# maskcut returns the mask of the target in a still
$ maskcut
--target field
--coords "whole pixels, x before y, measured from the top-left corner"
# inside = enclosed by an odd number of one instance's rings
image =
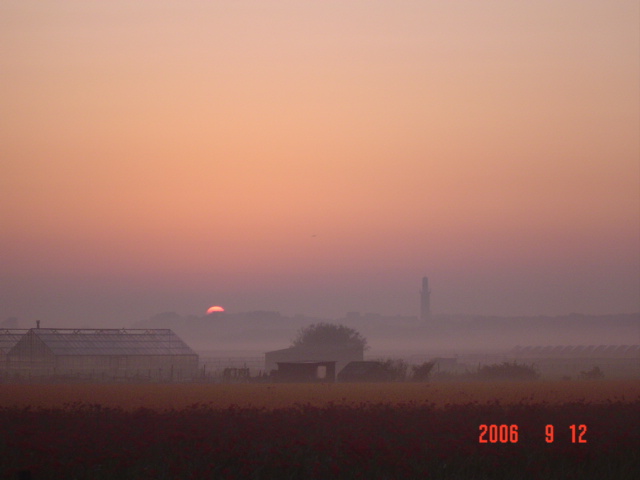
[[[283,384],[149,384],[145,385],[63,384],[50,385],[0,384],[0,478],[19,478],[29,472],[31,479],[203,479],[214,478],[297,479],[352,478],[375,479],[410,478],[458,479],[521,478],[632,479],[640,469],[640,381],[547,382],[489,383]]]

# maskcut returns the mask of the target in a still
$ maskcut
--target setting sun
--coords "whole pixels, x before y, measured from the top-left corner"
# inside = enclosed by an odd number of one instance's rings
[[[216,305],[215,306],[211,306],[211,307],[207,309],[207,314],[211,314],[217,312],[224,312],[224,308],[220,306]]]

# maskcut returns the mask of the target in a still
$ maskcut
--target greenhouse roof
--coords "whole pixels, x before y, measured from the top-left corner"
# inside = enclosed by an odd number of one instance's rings
[[[27,329],[0,329],[0,354],[6,354],[28,331]]]
[[[197,355],[194,351],[170,329],[47,329],[37,328],[31,329],[29,333],[41,340],[51,351],[55,355]]]

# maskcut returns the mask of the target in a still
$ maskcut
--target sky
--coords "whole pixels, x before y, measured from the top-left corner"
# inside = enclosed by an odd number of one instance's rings
[[[228,312],[267,310],[337,319],[348,311],[417,316],[422,276],[430,277],[433,313],[493,315],[543,315],[628,313],[640,311],[640,6],[636,0],[442,1],[79,1],[40,2],[0,0],[0,321],[13,315],[29,326],[36,318],[50,325],[120,327],[163,311],[202,315],[210,305],[223,305]]]

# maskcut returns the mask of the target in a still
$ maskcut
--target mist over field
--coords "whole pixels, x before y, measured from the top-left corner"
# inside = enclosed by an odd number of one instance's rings
[[[574,346],[627,345],[640,343],[640,314],[592,315],[497,317],[474,315],[435,315],[427,322],[419,320],[416,316],[384,316],[379,314],[351,312],[341,318],[326,318],[301,315],[289,316],[270,311],[253,311],[236,313],[220,312],[202,315],[183,315],[176,312],[158,313],[131,323],[120,323],[121,328],[170,328],[199,353],[207,355],[242,357],[260,355],[268,351],[287,348],[300,330],[316,323],[329,323],[343,325],[354,329],[366,337],[368,348],[365,353],[368,357],[383,356],[405,357],[411,355],[446,355],[468,353],[503,353],[517,346]],[[34,328],[36,323],[11,316],[0,323],[0,329]],[[71,326],[77,328],[103,328],[104,324],[79,323]],[[62,322],[52,324],[45,321],[40,323],[47,328],[65,328],[70,326]]]
[[[368,340],[369,349],[366,353],[371,356],[381,355],[404,356],[412,354],[436,355],[476,352],[504,352],[517,346],[584,345],[621,345],[637,343],[640,339],[640,314],[597,316],[576,315],[557,317],[496,317],[435,315],[427,324],[414,317],[393,316],[389,317],[373,314],[351,314],[339,319],[325,319],[301,316],[287,317],[274,312],[257,311],[237,314],[223,313],[201,316],[182,316],[174,312],[158,314],[132,325],[138,328],[171,328],[188,342],[194,349],[211,354],[215,352],[240,352],[257,354],[288,347],[298,331],[314,323],[325,322],[345,325],[358,331]]]

